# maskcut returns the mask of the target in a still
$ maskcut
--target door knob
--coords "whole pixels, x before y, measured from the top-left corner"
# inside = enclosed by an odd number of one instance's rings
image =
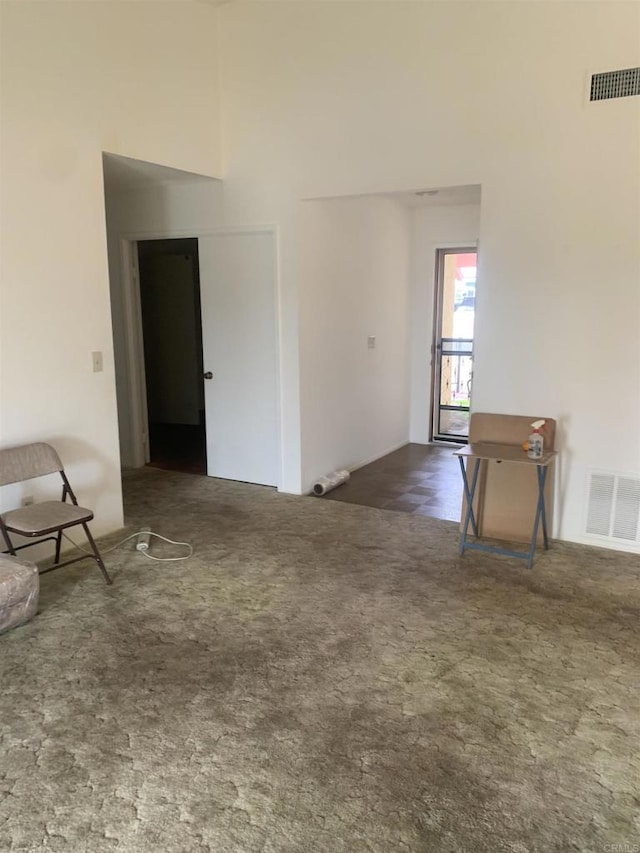
[[[210,371],[208,371],[204,373],[204,379],[205,379],[209,380],[213,378],[213,373]]]

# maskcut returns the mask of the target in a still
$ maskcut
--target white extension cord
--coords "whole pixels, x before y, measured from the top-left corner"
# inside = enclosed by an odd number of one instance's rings
[[[106,550],[101,550],[101,554],[106,554],[120,547],[128,541],[137,537],[136,549],[147,558],[159,562],[167,562],[182,561],[190,558],[194,552],[191,543],[173,540],[152,531],[146,527],[126,537]],[[162,558],[153,556],[149,553],[150,537],[155,537],[170,544],[184,546],[188,548],[188,553],[182,556]],[[65,533],[63,531],[63,535],[76,549],[93,556],[93,552],[87,550],[79,545]]]

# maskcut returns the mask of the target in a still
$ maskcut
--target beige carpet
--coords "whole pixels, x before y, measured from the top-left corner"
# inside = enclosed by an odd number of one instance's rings
[[[128,521],[193,543],[196,555],[186,563],[150,563],[129,547],[107,556],[115,585],[107,588],[95,566],[84,563],[43,577],[40,612],[32,623],[0,637],[0,850],[159,853],[327,853],[599,851],[640,843],[640,680],[638,666],[640,627],[640,562],[636,556],[564,545],[540,555],[532,574],[512,560],[478,553],[457,557],[457,528],[451,523],[319,499],[279,496],[271,490],[148,469],[126,478]]]

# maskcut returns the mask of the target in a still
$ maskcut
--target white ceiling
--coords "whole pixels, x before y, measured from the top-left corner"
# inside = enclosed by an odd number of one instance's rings
[[[411,208],[459,205],[476,205],[481,203],[481,185],[464,185],[439,188],[428,188],[412,191],[385,193],[380,195],[392,198]]]
[[[168,167],[119,155],[103,153],[103,162],[105,185],[108,192],[122,192],[154,186],[161,184],[197,182],[215,180],[215,178]],[[413,208],[481,204],[481,185],[464,185],[436,188],[427,188],[409,191],[402,191],[374,194],[379,196],[394,199],[408,207]]]
[[[156,164],[112,154],[103,153],[103,165],[105,184],[108,191],[116,192],[137,189],[169,183],[183,183],[215,180],[210,177],[163,166]]]
[[[428,187],[412,190],[349,195],[345,196],[317,197],[308,197],[302,200],[309,201],[336,201],[342,199],[376,197],[393,199],[407,207],[415,208],[461,205],[479,205],[481,201],[481,185],[463,185],[459,186],[439,187]]]

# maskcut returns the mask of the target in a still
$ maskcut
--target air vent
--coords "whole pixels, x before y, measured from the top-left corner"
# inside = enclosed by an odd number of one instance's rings
[[[591,477],[588,505],[586,533],[602,536],[609,536],[611,528],[611,518],[615,485],[615,476],[593,473]]]
[[[585,532],[591,536],[609,540],[628,546],[638,545],[640,549],[640,477],[599,472],[591,472],[590,477]]]
[[[635,542],[640,540],[640,479],[635,479],[624,477],[618,477],[617,485],[612,534],[614,538]]]
[[[640,67],[594,74],[591,76],[590,101],[596,101],[640,95]]]

